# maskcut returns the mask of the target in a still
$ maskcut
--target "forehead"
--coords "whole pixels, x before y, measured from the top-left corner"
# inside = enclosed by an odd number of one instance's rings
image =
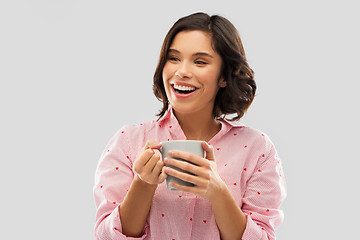
[[[176,35],[170,47],[170,49],[175,49],[179,51],[184,53],[191,52],[207,52],[215,55],[215,51],[212,46],[212,38],[210,33],[205,33],[207,32],[196,30],[192,30],[194,31],[182,31],[176,34]]]

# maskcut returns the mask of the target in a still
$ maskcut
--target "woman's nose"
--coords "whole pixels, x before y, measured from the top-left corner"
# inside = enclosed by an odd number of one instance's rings
[[[192,76],[191,70],[187,63],[186,62],[182,62],[182,63],[178,65],[178,68],[176,72],[175,71],[175,76],[176,76],[182,79],[186,78],[190,79]]]

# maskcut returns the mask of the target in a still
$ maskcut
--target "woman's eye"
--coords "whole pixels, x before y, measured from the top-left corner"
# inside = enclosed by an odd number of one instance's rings
[[[180,61],[180,59],[176,57],[168,57],[168,60],[173,61]]]
[[[207,64],[207,63],[203,61],[197,60],[196,62],[195,60],[195,64],[203,65]]]

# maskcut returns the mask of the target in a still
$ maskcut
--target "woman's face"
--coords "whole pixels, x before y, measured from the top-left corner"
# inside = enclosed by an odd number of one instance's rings
[[[222,60],[219,54],[215,52],[211,45],[211,35],[202,31],[184,31],[178,33],[175,37],[169,49],[166,63],[163,69],[163,80],[167,97],[175,112],[184,114],[204,112],[210,111],[212,113],[216,95],[220,87],[226,87],[226,82],[222,79],[219,81],[221,70]]]

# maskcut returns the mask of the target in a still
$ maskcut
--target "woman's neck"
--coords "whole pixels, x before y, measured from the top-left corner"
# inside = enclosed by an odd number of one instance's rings
[[[209,141],[219,132],[221,128],[221,124],[212,116],[212,112],[207,114],[202,112],[188,114],[180,113],[176,113],[174,110],[174,113],[185,135],[188,140],[194,140]]]

